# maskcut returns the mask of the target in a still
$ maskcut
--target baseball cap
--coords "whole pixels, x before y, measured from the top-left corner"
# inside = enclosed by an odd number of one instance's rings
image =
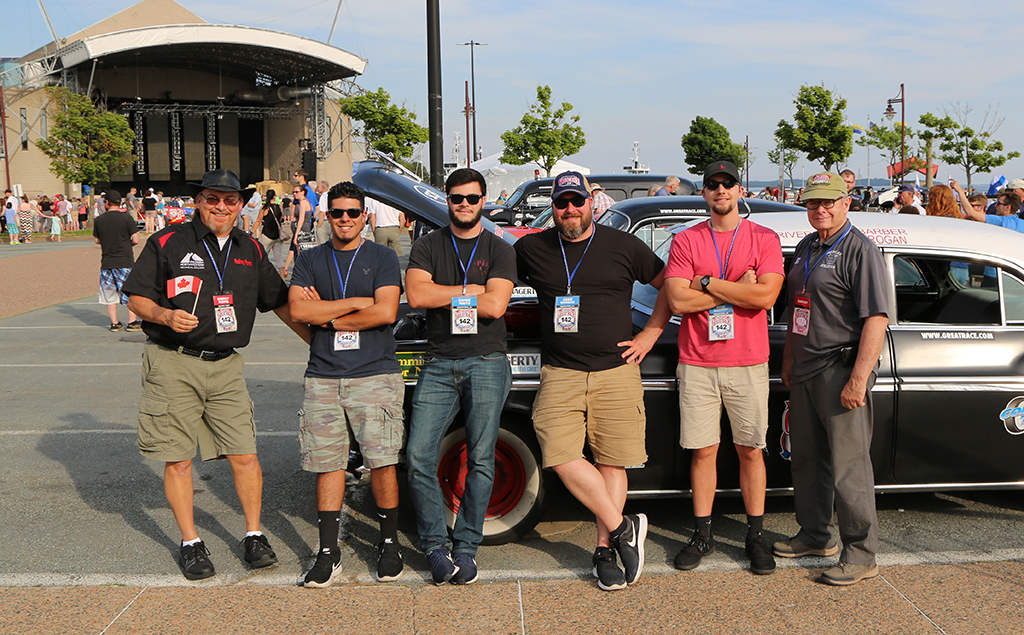
[[[703,179],[706,180],[713,176],[722,173],[729,175],[736,181],[740,181],[738,170],[734,164],[726,161],[715,161],[707,166],[703,174]]]
[[[1024,179],[1020,178],[1011,179],[1007,184],[1005,188],[1013,190],[1020,189],[1024,189]]]
[[[912,192],[917,193],[917,188],[913,185],[907,184],[903,184],[899,186],[898,192]]]
[[[832,200],[847,196],[848,192],[846,183],[840,175],[829,172],[815,174],[806,181],[805,190],[802,196],[802,200],[817,199],[825,199]]]
[[[560,174],[555,178],[550,199],[554,200],[566,193],[576,193],[589,198],[590,193],[586,179],[581,173],[573,171],[569,171]]]
[[[111,189],[103,193],[102,196],[108,202],[115,205],[120,203],[122,199],[121,194],[116,190]]]

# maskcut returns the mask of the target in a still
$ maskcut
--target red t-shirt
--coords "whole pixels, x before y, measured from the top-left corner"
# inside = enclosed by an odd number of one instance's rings
[[[734,235],[734,231],[712,233],[709,222],[703,222],[678,233],[673,240],[664,276],[691,280],[708,275],[728,281],[738,281],[747,269],[753,269],[758,277],[770,273],[785,275],[780,240],[774,231],[747,220],[741,220],[724,275],[719,266],[725,266]],[[708,312],[683,314],[679,334],[679,363],[710,367],[748,366],[767,362],[769,355],[766,310],[734,307],[734,339],[710,342],[708,328]]]

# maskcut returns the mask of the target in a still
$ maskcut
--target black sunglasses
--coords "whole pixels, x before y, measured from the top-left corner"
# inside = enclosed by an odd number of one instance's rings
[[[582,208],[588,198],[578,194],[574,194],[573,196],[565,197],[561,197],[553,201],[552,205],[556,209],[561,210],[565,210],[570,203],[577,208]]]
[[[451,194],[447,196],[453,204],[459,205],[465,200],[471,205],[476,205],[483,197],[482,195],[474,194],[467,195],[455,194]]]
[[[332,219],[340,219],[347,215],[350,218],[355,219],[361,216],[364,210],[357,208],[341,209],[333,208],[327,211]]]
[[[705,181],[704,188],[710,191],[716,191],[720,186],[724,186],[726,189],[730,189],[734,187],[738,184],[737,180],[730,178],[722,181],[712,180]]]

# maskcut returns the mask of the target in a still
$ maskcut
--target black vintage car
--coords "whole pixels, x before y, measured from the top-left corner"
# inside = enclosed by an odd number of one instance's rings
[[[997,227],[944,218],[863,213],[850,215],[851,221],[880,246],[891,277],[890,297],[893,310],[874,390],[875,420],[872,455],[878,491],[1024,488],[1024,235]],[[514,385],[506,402],[497,451],[495,484],[485,526],[485,542],[492,544],[515,540],[535,525],[543,507],[546,488],[559,485],[539,469],[540,454],[531,424],[531,406],[539,383],[540,355],[537,305],[527,288],[519,290],[506,315]],[[674,319],[640,367],[646,403],[648,463],[628,471],[630,498],[684,496],[689,494],[689,454],[678,445],[678,401],[676,379],[678,320]],[[779,378],[779,365],[785,338],[786,316],[781,299],[770,315],[770,421],[766,459],[769,492],[785,494],[790,490],[787,393]],[[377,163],[360,163],[354,179],[363,188],[436,228],[448,223],[443,194]],[[396,326],[408,401],[425,348],[422,316],[407,312]],[[464,475],[462,435],[458,419],[445,439],[438,474],[451,511],[456,508]],[[778,232],[788,264],[796,243],[810,231],[805,212],[756,213],[755,221]],[[738,466],[734,451],[720,453],[719,493],[739,493]],[[656,290],[637,283],[633,297],[634,331],[642,329],[653,307]],[[677,228],[659,227],[659,254],[666,261],[669,239]],[[639,216],[620,225],[633,232],[657,216]],[[488,223],[488,228],[514,242],[513,235]],[[729,448],[729,427],[724,426],[722,447]]]
[[[519,185],[506,202],[500,205],[492,204],[485,206],[484,216],[497,224],[512,226],[528,226],[545,208],[549,207],[553,178],[540,178],[527,181]],[[667,175],[631,174],[612,174],[610,175],[587,175],[587,181],[601,185],[604,192],[613,198],[616,202],[641,197],[647,197],[650,187],[664,185]],[[698,189],[694,183],[686,179],[681,179],[675,196],[683,196],[692,194]]]

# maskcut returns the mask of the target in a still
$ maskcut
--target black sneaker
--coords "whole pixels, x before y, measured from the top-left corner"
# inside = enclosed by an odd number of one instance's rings
[[[703,557],[713,553],[715,549],[713,536],[704,537],[699,531],[695,531],[689,542],[676,556],[674,562],[675,568],[685,571],[695,569],[700,563]]]
[[[400,578],[403,573],[404,565],[399,546],[390,539],[386,539],[377,544],[378,549],[377,568],[375,575],[377,582],[387,582],[394,581]]]
[[[648,530],[648,521],[645,514],[632,514],[623,517],[629,521],[629,526],[620,536],[612,539],[612,543],[617,551],[622,562],[627,584],[634,584],[640,577],[644,566],[645,550],[645,541]]]
[[[304,579],[303,586],[313,588],[324,588],[328,587],[332,584],[334,577],[342,571],[340,548],[322,548],[318,554],[315,562],[313,566],[307,573]]]
[[[776,563],[769,544],[761,532],[757,532],[756,534],[747,536],[745,544],[745,551],[748,558],[750,560],[752,572],[758,575],[767,575],[775,572],[776,567]]]
[[[125,328],[125,330],[131,332],[138,331],[142,331],[142,326],[140,320],[136,320],[129,323]]]
[[[474,555],[463,552],[454,554],[454,563],[458,569],[449,582],[458,585],[468,585],[478,580],[478,570]]]
[[[117,332],[121,331],[124,327],[123,327],[122,323],[118,322],[117,323],[113,323],[108,329],[112,332]]]
[[[598,580],[598,585],[601,590],[610,591],[625,589],[627,585],[625,576],[623,572],[618,566],[616,560],[616,553],[612,548],[606,547],[597,547],[593,556],[593,574]]]
[[[252,568],[262,568],[277,563],[278,561],[276,554],[270,546],[267,538],[263,535],[256,536],[246,536],[243,541],[245,554],[244,559]]]
[[[213,576],[215,573],[214,565],[209,558],[209,551],[203,542],[200,541],[191,545],[181,545],[179,555],[178,563],[185,577],[190,580],[195,580],[204,579]]]
[[[427,554],[431,569],[434,584],[439,586],[444,584],[450,580],[459,570],[453,561],[450,553],[447,548],[442,547],[433,550]]]

